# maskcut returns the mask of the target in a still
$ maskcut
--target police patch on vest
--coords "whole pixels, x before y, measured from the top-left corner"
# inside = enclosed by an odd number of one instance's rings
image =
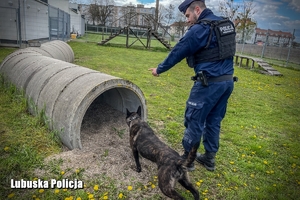
[[[221,36],[233,33],[235,32],[235,29],[231,23],[225,23],[219,26],[216,27],[219,29],[219,32]]]

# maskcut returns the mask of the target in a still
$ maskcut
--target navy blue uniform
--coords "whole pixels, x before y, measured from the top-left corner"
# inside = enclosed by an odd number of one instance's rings
[[[186,103],[185,118],[184,124],[186,128],[182,142],[185,151],[189,152],[193,146],[199,144],[202,136],[203,136],[203,143],[206,151],[211,152],[217,152],[219,147],[220,124],[226,113],[227,101],[233,89],[233,83],[232,79],[227,81],[211,82],[207,86],[203,86],[200,82],[195,82],[191,90],[190,95]],[[174,47],[165,60],[157,66],[157,74],[160,74],[168,70],[185,58],[193,55],[198,51],[202,49],[206,46],[210,32],[210,25],[201,23],[192,25],[185,34]],[[226,59],[212,62],[203,62],[195,65],[194,68],[195,74],[200,71],[204,71],[207,77],[218,77],[224,75],[232,75],[234,71],[233,66],[233,57],[231,57]],[[206,8],[199,16],[198,20],[204,19],[217,20],[221,20],[222,18],[214,15],[212,11]],[[209,48],[217,47],[217,39],[214,33],[213,34]]]

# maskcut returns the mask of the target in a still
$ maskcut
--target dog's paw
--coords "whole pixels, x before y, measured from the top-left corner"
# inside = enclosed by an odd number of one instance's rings
[[[136,170],[139,174],[142,170],[141,169],[141,168],[142,167],[137,167]]]

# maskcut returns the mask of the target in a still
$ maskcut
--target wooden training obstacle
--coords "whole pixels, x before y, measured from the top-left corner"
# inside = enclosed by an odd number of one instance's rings
[[[254,67],[255,62],[263,69],[262,73],[270,75],[279,76],[283,76],[283,75],[266,62],[260,58],[251,57],[249,56],[236,54],[235,57],[235,64],[237,64],[240,68],[242,65],[242,63],[245,58],[246,62],[246,66],[249,67],[249,63],[251,60],[251,67],[249,68],[253,69]]]

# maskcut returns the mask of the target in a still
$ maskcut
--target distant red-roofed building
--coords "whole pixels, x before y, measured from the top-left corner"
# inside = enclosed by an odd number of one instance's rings
[[[264,44],[266,42],[266,38],[268,37],[267,42],[268,45],[281,46],[287,46],[290,42],[291,40],[295,39],[295,38],[292,33],[289,32],[277,31],[272,30],[268,29],[269,30],[264,29],[256,28],[255,31],[254,43],[260,44]]]

